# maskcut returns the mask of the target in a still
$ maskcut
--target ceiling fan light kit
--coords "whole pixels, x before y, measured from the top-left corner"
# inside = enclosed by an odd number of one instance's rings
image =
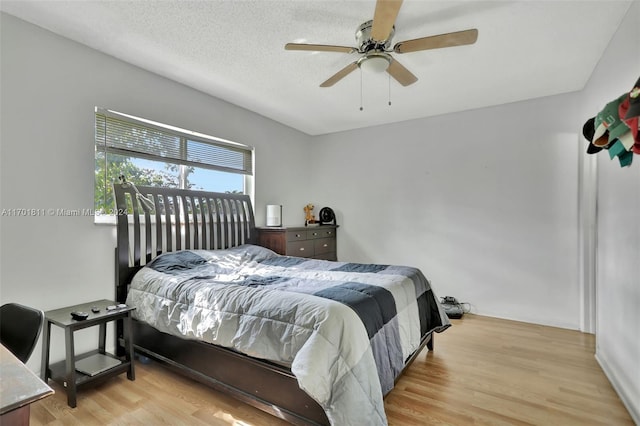
[[[475,43],[478,36],[478,29],[472,29],[409,40],[398,42],[391,49],[391,41],[395,33],[395,24],[398,13],[402,4],[402,0],[377,0],[373,20],[366,21],[357,28],[355,35],[358,47],[341,46],[317,44],[289,43],[285,45],[285,50],[317,51],[347,53],[358,53],[362,56],[339,71],[324,82],[319,87],[330,87],[348,75],[357,68],[378,73],[385,71],[399,83],[403,86],[409,86],[419,79],[393,57],[391,53],[400,54],[449,47],[467,45]]]
[[[362,57],[357,61],[357,65],[363,70],[368,72],[377,73],[381,73],[387,71],[392,60],[391,56],[389,54],[382,52],[377,52],[370,54],[368,54]]]

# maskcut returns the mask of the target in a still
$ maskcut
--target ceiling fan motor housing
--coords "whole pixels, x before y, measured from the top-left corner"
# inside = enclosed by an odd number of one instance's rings
[[[386,41],[384,40],[374,41],[371,37],[371,32],[373,24],[373,20],[369,20],[358,27],[355,36],[359,51],[359,53],[365,53],[372,50],[383,51],[388,51],[391,45],[391,41],[395,33],[395,25],[392,29]]]

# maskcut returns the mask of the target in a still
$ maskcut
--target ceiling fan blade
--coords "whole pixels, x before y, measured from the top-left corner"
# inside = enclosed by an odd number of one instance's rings
[[[388,39],[396,20],[400,8],[402,4],[402,0],[377,0],[373,21],[371,32],[371,38],[376,41],[380,42],[385,41]]]
[[[478,30],[475,29],[468,30],[432,36],[398,42],[393,49],[395,53],[404,53],[427,50],[449,47],[472,44],[476,42],[478,35]]]
[[[320,85],[320,87],[328,87],[332,86],[353,71],[358,68],[357,61],[355,61],[342,69]]]
[[[394,79],[398,81],[401,85],[406,86],[410,85],[416,82],[418,78],[402,65],[394,58],[390,63],[387,71]]]
[[[329,45],[313,44],[290,43],[285,44],[285,50],[313,51],[337,52],[342,53],[352,53],[358,50],[353,47]]]

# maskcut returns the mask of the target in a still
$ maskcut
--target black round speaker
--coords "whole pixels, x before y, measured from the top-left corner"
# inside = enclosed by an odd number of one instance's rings
[[[326,224],[335,224],[335,216],[334,212],[331,208],[327,207],[324,207],[320,210],[319,215],[319,220],[321,225]]]

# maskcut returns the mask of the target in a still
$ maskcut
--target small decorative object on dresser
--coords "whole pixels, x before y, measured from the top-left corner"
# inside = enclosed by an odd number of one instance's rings
[[[332,225],[336,225],[335,213],[334,212],[331,208],[327,207],[324,207],[320,210],[319,215],[319,219],[320,225],[326,225],[330,224]]]
[[[279,228],[267,227],[258,227],[258,245],[269,248],[279,254],[291,256],[330,260],[337,261],[336,246],[336,235],[337,225],[326,225],[321,227],[310,229],[303,227],[283,227]]]
[[[266,205],[266,226],[275,226],[277,227],[282,225],[282,205]]]
[[[303,208],[305,212],[305,226],[318,224],[313,213],[314,205],[310,203]]]

